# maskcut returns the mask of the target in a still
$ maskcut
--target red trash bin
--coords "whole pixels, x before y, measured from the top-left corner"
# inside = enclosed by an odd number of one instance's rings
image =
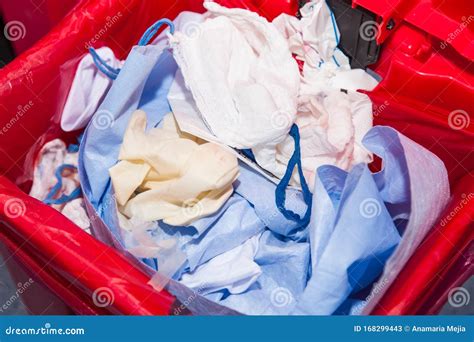
[[[120,58],[124,58],[149,25],[163,17],[173,18],[183,10],[203,11],[199,1],[109,0],[84,0],[53,30],[30,49],[0,71],[0,217],[2,250],[14,277],[21,282],[30,276],[44,291],[40,302],[26,291],[26,303],[34,313],[41,314],[47,297],[54,303],[47,313],[108,314],[172,314],[174,306],[179,304],[173,296],[165,291],[158,292],[147,284],[149,277],[138,268],[135,260],[121,254],[85,233],[62,215],[26,194],[29,189],[35,155],[44,143],[57,137],[71,142],[74,137],[61,131],[59,124],[62,110],[78,63],[90,43],[109,45]],[[377,15],[381,24],[377,41],[383,45],[379,61],[371,68],[384,78],[379,86],[369,94],[375,105],[374,112],[376,124],[390,125],[438,155],[445,163],[448,170],[453,197],[449,206],[436,225],[401,270],[396,280],[376,298],[368,308],[371,314],[424,314],[437,312],[446,300],[448,290],[472,275],[474,195],[474,125],[469,121],[474,109],[473,25],[465,27],[461,13],[474,13],[472,1],[462,1],[462,8],[439,1],[412,1],[398,0],[396,6],[389,0],[354,0],[353,5],[363,7]],[[245,7],[257,11],[271,19],[281,12],[295,14],[298,4],[297,0],[220,0],[224,5]],[[451,31],[457,25],[465,29]]]

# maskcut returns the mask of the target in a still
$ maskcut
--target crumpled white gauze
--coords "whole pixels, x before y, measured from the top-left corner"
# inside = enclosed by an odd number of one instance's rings
[[[363,70],[359,69],[351,70],[349,60],[337,47],[340,37],[339,31],[332,14],[325,1],[317,0],[307,3],[301,10],[302,20],[285,14],[281,15],[272,22],[287,40],[290,50],[304,63],[301,86],[298,99],[298,113],[296,121],[300,131],[303,172],[311,188],[314,183],[316,169],[322,165],[334,165],[347,171],[357,164],[371,162],[372,155],[362,146],[361,140],[373,125],[372,103],[367,95],[355,91],[359,89],[372,90],[378,85],[377,81]],[[293,138],[288,137],[285,141],[279,145],[277,158],[280,166],[277,170],[281,170],[286,165],[294,150]],[[295,174],[293,183],[299,183]]]
[[[86,211],[84,202],[83,198],[77,198],[65,204],[61,211],[61,213],[73,222],[78,226],[90,234],[91,234],[91,223]]]
[[[74,165],[76,168],[78,164],[78,152],[72,153],[68,152],[66,145],[61,139],[55,139],[45,144],[39,153],[35,166],[33,176],[33,183],[29,195],[39,200],[44,201],[53,187],[58,183],[55,174],[56,170],[63,164]],[[82,198],[77,198],[67,203],[58,205],[50,205],[55,209],[59,211],[65,216],[81,228],[90,234],[90,221],[87,215]],[[62,177],[62,188],[58,191],[58,196],[71,193],[80,186],[79,176],[77,171],[70,174],[66,177]]]
[[[274,25],[256,13],[241,9],[229,9],[212,2],[205,2],[204,6],[209,12],[210,17],[197,27],[197,31],[190,35],[177,31],[170,39],[170,44],[173,49],[173,53],[204,121],[210,130],[222,143],[238,149],[252,149],[260,166],[270,171],[274,170],[276,154],[275,146],[284,140],[294,122],[297,110],[297,100],[300,83],[300,76],[298,66],[292,55],[284,38]]]
[[[61,128],[67,132],[78,130],[84,128],[88,123],[104,98],[112,83],[110,79],[98,69],[94,62],[91,54],[87,54],[80,62],[77,68],[76,75],[73,81],[61,118]],[[103,47],[96,50],[97,54],[110,66],[116,69],[122,66],[123,62],[118,60],[111,49],[107,47]]]
[[[58,167],[63,164],[67,154],[66,144],[61,139],[55,139],[45,144],[41,149],[36,160],[33,176],[33,183],[29,195],[41,201],[46,198],[50,190],[56,183],[55,172]],[[74,190],[75,186],[76,186],[72,180],[72,186],[68,186],[69,182],[67,181],[62,184]]]
[[[324,165],[333,165],[347,171],[359,163],[369,163],[372,159],[371,153],[366,150],[361,142],[366,133],[372,128],[372,103],[366,95],[356,92],[350,92],[344,93],[339,90],[330,89],[301,96],[298,116],[296,122],[299,128],[301,140],[300,144],[301,150],[303,172],[306,180],[311,187],[314,183],[317,167]],[[278,162],[283,166],[287,165],[294,151],[294,142],[290,136],[278,146]],[[294,179],[296,184],[298,179]]]
[[[129,218],[133,218],[147,222],[161,220],[170,225],[177,226],[185,226],[199,218],[207,216],[217,211],[233,193],[233,182],[238,178],[239,172],[237,158],[217,144],[207,143],[187,134],[180,132],[172,114],[168,114],[164,119],[162,128],[154,128],[145,133],[147,121],[146,113],[139,110],[133,114],[126,132],[119,156],[120,162],[109,170],[120,212]]]

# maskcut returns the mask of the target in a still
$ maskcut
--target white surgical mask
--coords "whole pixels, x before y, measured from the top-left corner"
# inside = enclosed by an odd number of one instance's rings
[[[169,38],[173,53],[205,123],[213,134],[224,144],[240,149],[262,148],[269,146],[274,147],[286,137],[296,117],[298,92],[300,83],[300,77],[297,63],[293,58],[286,41],[273,24],[255,13],[241,9],[229,9],[212,2],[205,2],[204,6],[209,10],[210,18],[198,26],[191,36],[179,31]]]

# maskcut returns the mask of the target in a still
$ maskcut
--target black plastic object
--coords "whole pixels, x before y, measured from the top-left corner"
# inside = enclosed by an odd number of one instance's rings
[[[380,51],[380,47],[376,42],[378,31],[378,27],[376,23],[376,15],[362,8],[352,8],[351,1],[347,0],[325,0],[333,12],[339,29],[341,34],[341,39],[338,47],[350,58],[351,67],[365,69],[370,65],[376,63],[378,59]],[[300,8],[308,1],[300,0]]]
[[[4,26],[2,18],[0,16],[0,27],[1,31],[0,36],[0,68],[1,68],[13,60],[14,56],[11,45],[6,36],[4,33]]]

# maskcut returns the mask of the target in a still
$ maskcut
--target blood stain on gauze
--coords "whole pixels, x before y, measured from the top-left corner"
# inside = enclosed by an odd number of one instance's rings
[[[212,2],[205,2],[204,6],[208,9],[210,18],[198,26],[198,33],[191,36],[178,32],[171,36],[170,41],[174,56],[183,74],[187,86],[192,93],[204,121],[213,134],[225,144],[237,149],[244,149],[269,147],[275,156],[275,146],[285,139],[295,119],[300,78],[298,66],[289,49],[286,41],[274,25],[255,13],[241,9],[229,9]]]
[[[35,166],[33,176],[33,183],[29,195],[39,200],[44,201],[48,200],[53,201],[48,204],[68,218],[81,228],[90,233],[90,228],[91,224],[86,212],[82,196],[64,201],[59,200],[64,196],[69,198],[80,186],[79,175],[77,170],[79,154],[75,152],[68,151],[66,144],[60,139],[55,139],[45,144],[39,153]],[[59,180],[56,174],[59,168],[65,165],[71,166],[64,169],[60,174],[60,178],[61,186],[58,187],[56,192],[51,193],[58,185]]]
[[[347,171],[359,163],[370,163],[372,159],[372,154],[364,148],[361,142],[364,136],[372,126],[372,103],[366,95],[355,92],[350,92],[346,94],[336,90],[332,90],[312,95],[305,95],[300,98],[300,107],[296,123],[299,127],[301,139],[302,166],[307,183],[313,185],[317,168],[324,165],[333,165]],[[290,136],[278,146],[277,154],[279,163],[282,167],[288,164],[294,149],[294,144]],[[294,175],[294,183],[298,184],[298,176]]]
[[[119,156],[119,162],[109,170],[119,210],[124,216],[148,222],[162,220],[167,224],[174,226],[187,226],[195,220],[212,214],[219,210],[233,192],[233,182],[240,176],[236,157],[216,144],[205,142],[179,131],[172,114],[166,115],[162,128],[154,128],[145,133],[147,120],[145,111],[136,111],[132,116],[126,132]]]
[[[373,155],[362,146],[362,139],[373,126],[372,103],[367,95],[357,92],[358,88],[370,91],[379,83],[362,69],[351,70],[349,60],[337,47],[340,36],[339,31],[332,18],[331,10],[324,1],[316,0],[307,3],[301,10],[302,20],[283,14],[272,22],[285,38],[290,49],[295,56],[304,63],[298,101],[298,114],[295,122],[300,129],[302,164],[306,180],[312,189],[317,168],[323,165],[333,165],[347,171],[359,163],[370,163]],[[277,159],[276,176],[281,177],[294,149],[294,141],[289,137],[279,144],[277,150]],[[292,185],[299,185],[298,175],[294,174],[292,181]]]

